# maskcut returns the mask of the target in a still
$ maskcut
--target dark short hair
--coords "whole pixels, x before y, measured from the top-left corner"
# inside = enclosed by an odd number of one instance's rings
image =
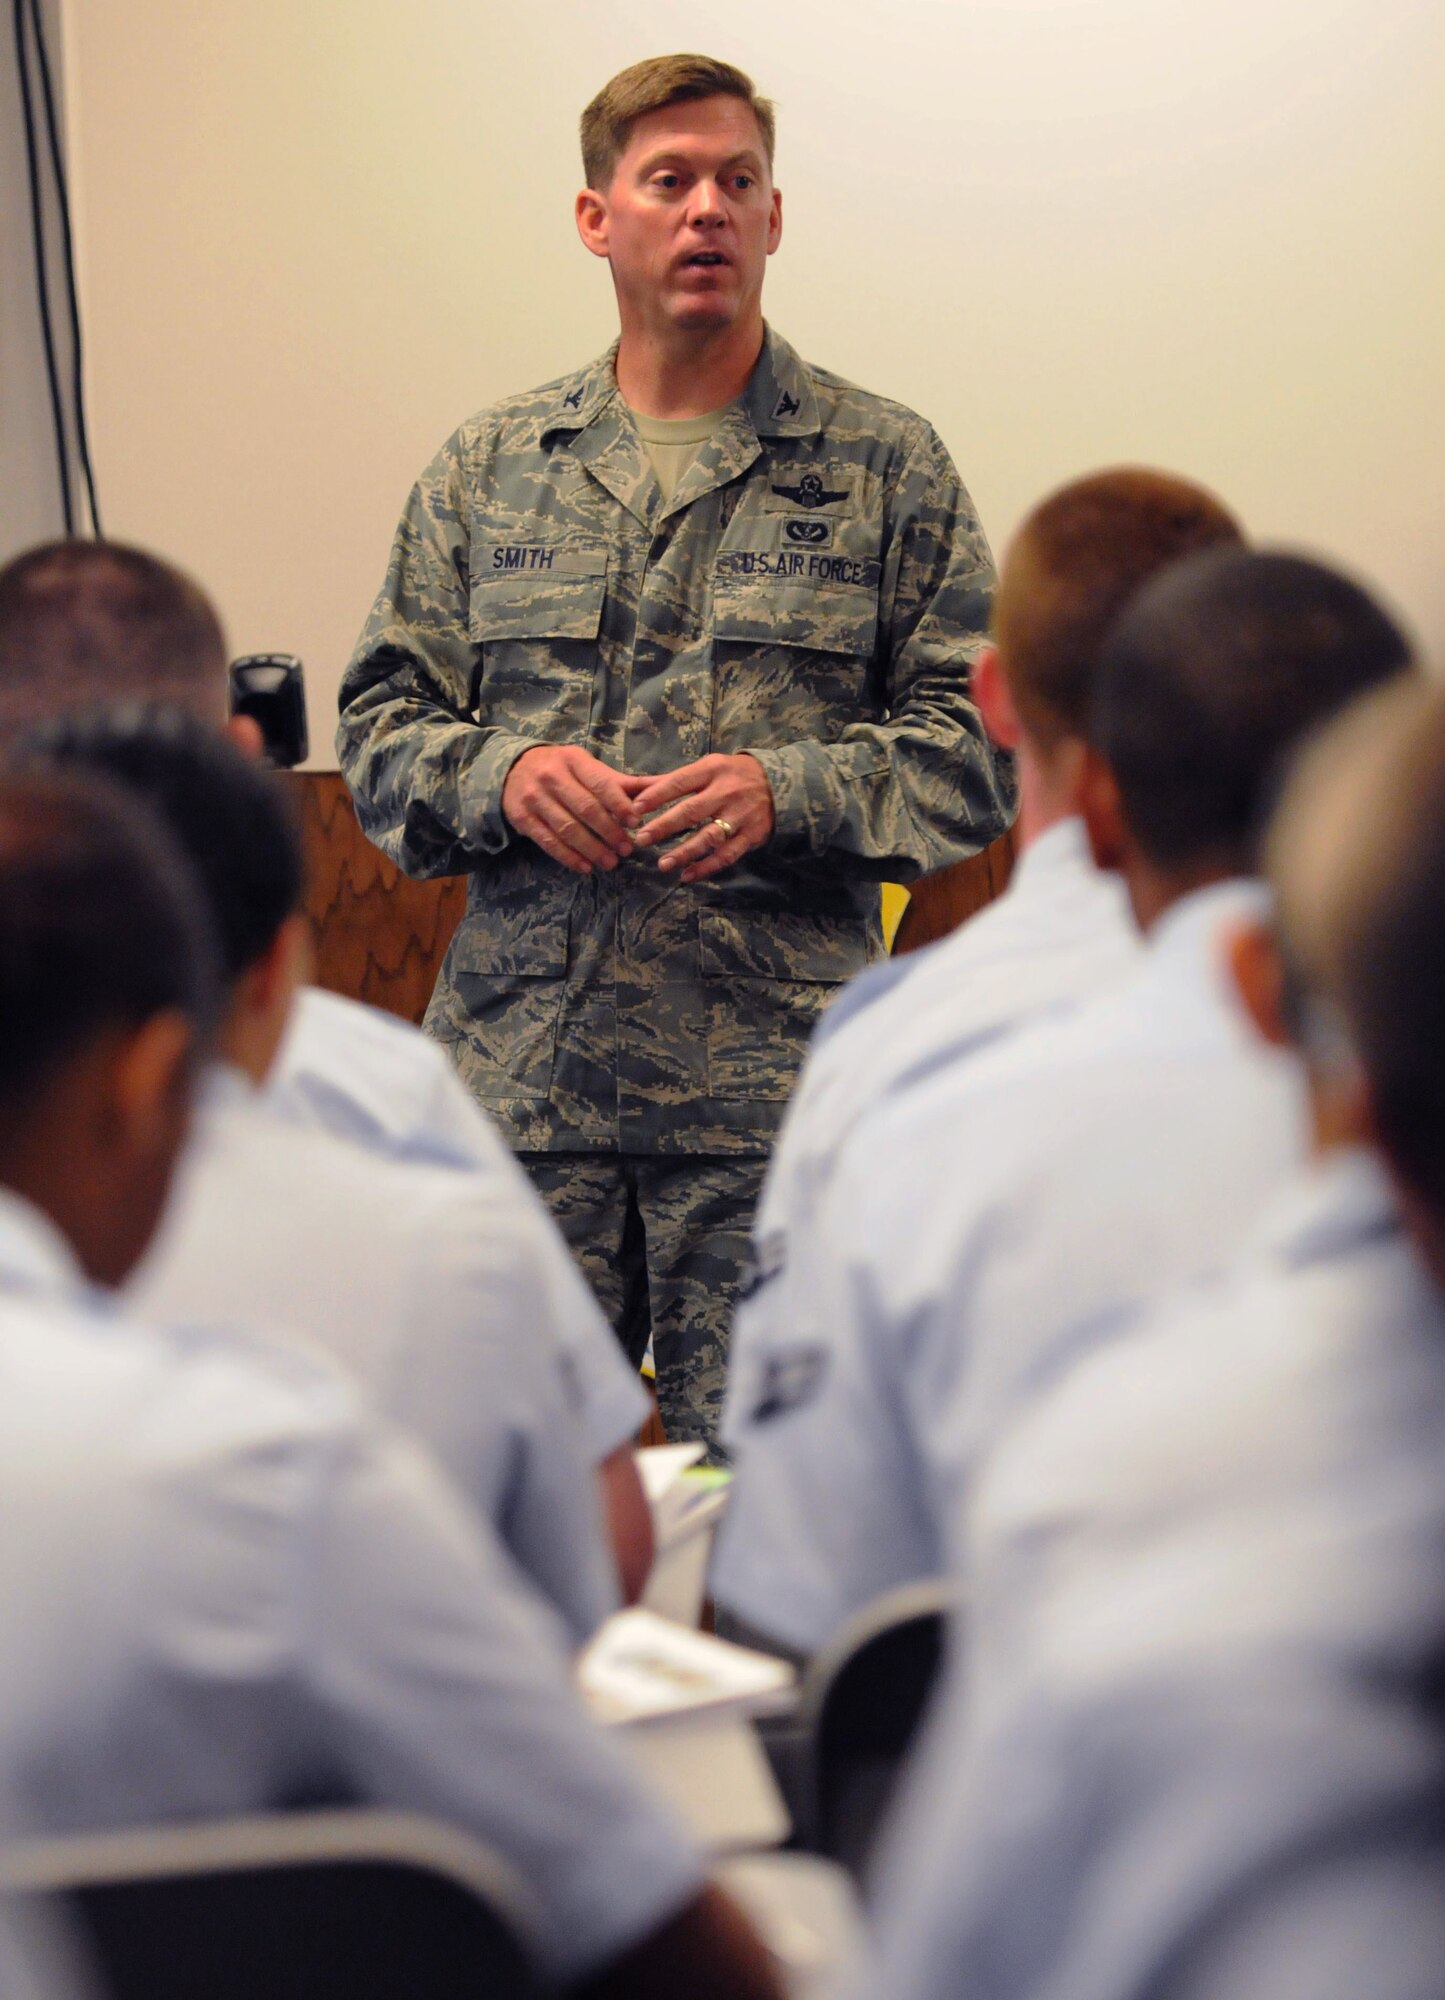
[[[69,771],[94,771],[137,792],[156,813],[201,882],[219,945],[223,978],[230,982],[261,956],[302,900],[303,876],[300,846],[291,813],[274,774],[249,761],[227,740],[181,709],[126,705],[60,719],[33,732],[20,747],[19,757]]]
[[[1101,650],[1089,736],[1114,771],[1130,832],[1147,859],[1166,870],[1202,866],[1251,873],[1256,865],[1259,833],[1290,754],[1318,727],[1361,695],[1410,666],[1410,646],[1397,626],[1361,587],[1318,562],[1285,553],[1225,549],[1190,557],[1146,585],[1127,607]]]
[[[113,1028],[134,1029],[160,1013],[177,1009],[191,1019],[203,1039],[214,1023],[218,1001],[216,953],[198,884],[154,814],[132,794],[94,777],[40,771],[0,777],[0,1108],[20,1107],[97,1037]]]
[[[215,725],[223,715],[227,647],[217,614],[201,587],[176,568],[143,550],[117,543],[68,540],[36,546],[0,568],[0,725],[8,734],[55,715],[114,701],[151,700],[182,704]]]
[[[616,74],[591,100],[580,117],[580,137],[586,186],[605,193],[638,119],[675,103],[722,95],[739,99],[751,109],[759,125],[769,168],[774,160],[775,114],[772,103],[759,95],[751,79],[737,67],[712,57],[684,53],[645,59]]]
[[[1212,547],[1241,545],[1244,535],[1234,516],[1208,490],[1174,475],[1142,467],[1118,467],[1081,478],[1052,493],[1027,517],[1008,550],[993,614],[1000,664],[1020,716],[1031,737],[1046,749],[1069,737],[1082,737],[1088,725],[1096,664],[1103,641],[1131,596],[1164,567]]]

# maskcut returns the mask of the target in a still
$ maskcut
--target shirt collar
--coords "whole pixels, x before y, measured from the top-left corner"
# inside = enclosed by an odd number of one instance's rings
[[[756,436],[803,436],[815,434],[820,427],[816,397],[803,362],[788,343],[766,325],[763,346],[742,398],[743,410]],[[618,396],[615,367],[618,344],[615,340],[601,356],[558,384],[555,397],[542,422],[542,440],[559,431],[577,433],[587,429]]]
[[[1384,1166],[1373,1152],[1362,1146],[1334,1147],[1314,1161],[1273,1207],[1259,1230],[1262,1249],[1298,1266],[1319,1263],[1401,1234],[1401,1225],[1394,1195]]]
[[[765,325],[764,344],[742,399],[757,437],[777,436],[802,437],[816,434],[821,427],[816,396],[807,371],[799,356],[781,336]]]
[[[1033,838],[1017,857],[1010,883],[1066,873],[1075,873],[1082,865],[1095,872],[1083,819],[1076,815],[1069,815],[1051,824]]]
[[[55,1224],[39,1208],[12,1190],[0,1187],[0,1288],[56,1295],[77,1293],[88,1289],[88,1282],[69,1244]]]
[[[1193,891],[1172,904],[1156,922],[1146,941],[1150,961],[1171,976],[1181,976],[1217,987],[1222,968],[1217,957],[1221,933],[1232,923],[1257,919],[1268,914],[1271,900],[1265,883],[1253,878],[1236,877]]]
[[[258,1100],[262,1093],[247,1072],[229,1061],[214,1059],[207,1065],[201,1077],[197,1094],[197,1108],[203,1115],[215,1111],[222,1111]]]

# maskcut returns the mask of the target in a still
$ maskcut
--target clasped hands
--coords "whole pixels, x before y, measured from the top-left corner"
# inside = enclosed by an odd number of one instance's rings
[[[513,764],[502,789],[502,812],[511,825],[571,872],[609,871],[636,852],[683,834],[691,834],[659,858],[659,869],[691,884],[720,873],[771,837],[775,817],[771,788],[762,766],[749,754],[712,753],[659,777],[620,773],[579,747],[546,745],[525,751]]]

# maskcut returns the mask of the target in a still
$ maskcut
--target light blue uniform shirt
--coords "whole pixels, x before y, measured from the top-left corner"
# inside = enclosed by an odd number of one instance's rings
[[[948,1568],[950,1529],[979,1450],[1070,1349],[1085,1350],[1102,1325],[1147,1295],[1225,1256],[1303,1152],[1306,1120],[1296,1064],[1258,1042],[1226,980],[1222,934],[1260,901],[1257,887],[1233,882],[1194,893],[1164,914],[1133,977],[1066,1017],[1025,1029],[974,1060],[914,1079],[860,1120],[849,1135],[808,1241],[790,1249],[790,1318],[748,1348],[734,1388],[736,1490],[712,1584],[718,1601],[757,1630],[811,1651],[881,1592]]]
[[[1065,1378],[1002,1443],[974,1498],[969,1649],[936,1714],[883,1866],[879,1892],[880,1990],[900,1999],[1236,2000],[1242,1994],[1280,2000],[1412,2000],[1439,1992],[1445,1957],[1445,1728],[1438,1683],[1445,1632],[1445,1305],[1400,1233],[1382,1171],[1366,1154],[1340,1153],[1291,1191],[1229,1274],[1159,1308]]]
[[[635,1437],[650,1411],[650,1398],[623,1353],[554,1221],[495,1127],[461,1081],[444,1051],[414,1026],[390,1014],[319,988],[306,987],[298,995],[288,1027],[263,1094],[292,1124],[324,1131],[400,1161],[462,1168],[479,1176],[479,1196],[491,1203],[499,1219],[516,1220],[519,1253],[547,1266],[546,1293],[551,1305],[550,1329],[565,1353],[589,1446],[599,1461]]]
[[[205,1080],[191,1137],[158,1238],[126,1290],[132,1312],[144,1319],[233,1322],[270,1326],[316,1344],[354,1371],[382,1410],[429,1445],[582,1643],[619,1602],[617,1570],[602,1522],[596,1470],[599,1455],[567,1344],[590,1336],[618,1350],[571,1261],[554,1258],[549,1227],[530,1202],[508,1205],[481,1174],[404,1164],[286,1121],[238,1071],[217,1066]]]
[[[297,994],[291,1018],[264,1088],[269,1099],[296,1121],[412,1161],[484,1169],[515,1162],[495,1126],[463,1084],[442,1048],[410,1023],[382,1010],[310,985]]]
[[[1081,820],[1070,817],[1048,828],[1022,853],[1005,894],[955,932],[922,952],[872,968],[853,981],[819,1023],[772,1155],[753,1228],[754,1263],[783,1281],[762,1285],[740,1309],[734,1333],[733,1358],[791,1317],[786,1279],[790,1244],[809,1231],[844,1143],[861,1118],[886,1096],[924,1074],[948,1068],[1033,1018],[1078,1002],[1119,981],[1139,962],[1141,944],[1120,879],[1094,868]]]
[[[1118,981],[1139,962],[1140,944],[1121,881],[1094,868],[1081,820],[1070,817],[1043,831],[1021,855],[1005,894],[952,934],[920,953],[874,967],[853,981],[819,1023],[771,1159],[752,1230],[753,1266],[762,1279],[745,1294],[735,1315],[722,1437],[748,1473],[732,1487],[729,1516],[715,1555],[712,1587],[719,1600],[733,1606],[734,1587],[745,1592],[761,1546],[773,1542],[777,1517],[805,1503],[801,1489],[812,1468],[796,1459],[788,1428],[753,1424],[771,1367],[791,1350],[794,1328],[807,1317],[807,1301],[794,1295],[811,1267],[810,1245],[839,1158],[850,1133],[872,1108],[922,1075],[950,1069],[1029,1020],[1079,1001]]]
[[[538,1949],[559,1979],[585,1974],[667,1921],[700,1887],[700,1865],[682,1829],[642,1791],[620,1755],[589,1722],[571,1690],[566,1657],[501,1549],[414,1443],[368,1416],[340,1371],[287,1345],[231,1334],[141,1330],[84,1287],[62,1240],[34,1208],[0,1192],[0,1790],[6,1826],[21,1835],[126,1827],[266,1809],[297,1799],[344,1798],[435,1815],[492,1844],[523,1879],[542,1913]]]

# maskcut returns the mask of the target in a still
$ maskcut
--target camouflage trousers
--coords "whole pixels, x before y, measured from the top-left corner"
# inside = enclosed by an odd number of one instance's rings
[[[748,1260],[750,1227],[767,1163],[765,1156],[709,1156],[523,1153],[517,1156],[550,1210],[634,1365],[640,1365],[652,1336],[659,1413],[669,1442],[705,1442],[710,1463],[724,1462],[716,1440],[725,1390],[731,1318]]]

